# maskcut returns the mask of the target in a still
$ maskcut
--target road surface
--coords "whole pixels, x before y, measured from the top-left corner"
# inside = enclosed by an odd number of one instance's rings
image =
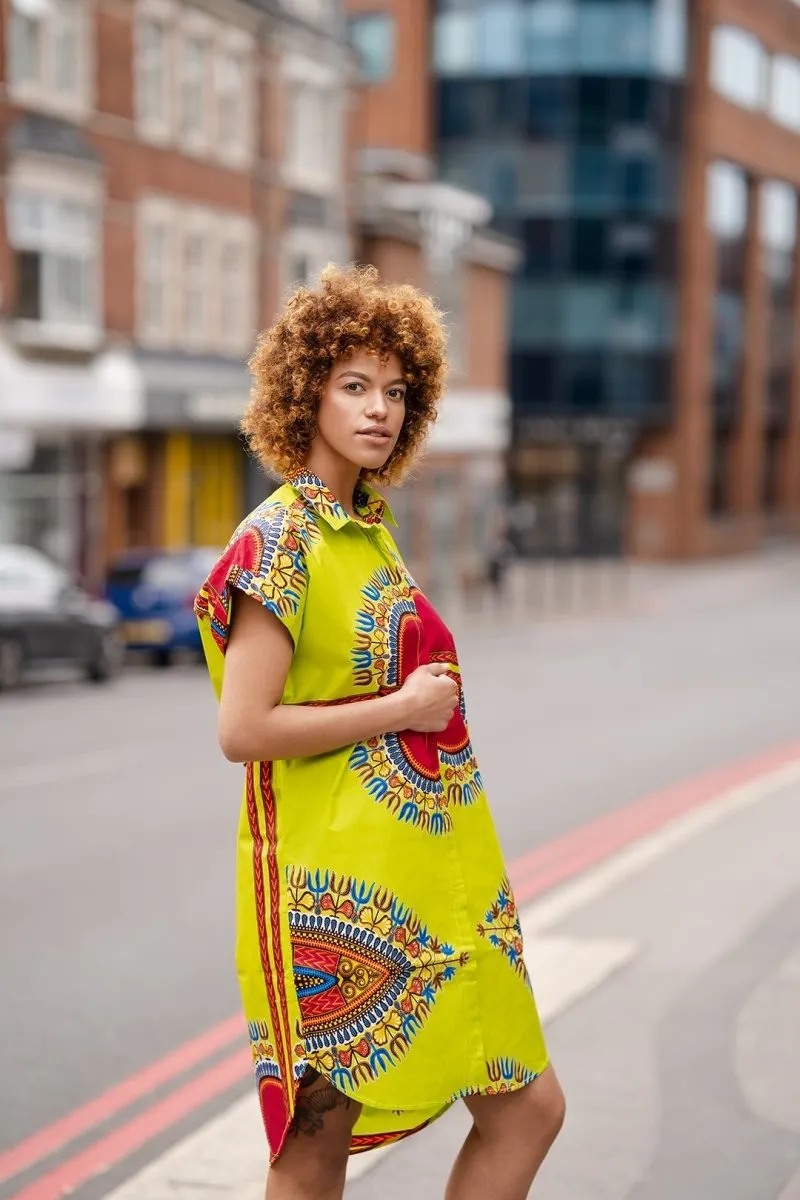
[[[232,866],[240,772],[222,761],[215,747],[215,705],[202,670],[189,667],[163,673],[136,670],[111,688],[95,690],[76,683],[32,686],[0,700],[0,951],[4,993],[0,1026],[0,1153],[234,1013]],[[472,731],[504,845],[512,857],[677,781],[800,737],[800,569],[791,563],[762,586],[666,589],[654,611],[572,623],[471,627],[460,644]],[[164,1144],[162,1140],[111,1176],[116,1180]]]

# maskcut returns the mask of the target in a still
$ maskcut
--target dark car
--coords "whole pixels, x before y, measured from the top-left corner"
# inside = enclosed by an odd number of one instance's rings
[[[159,666],[169,666],[178,651],[201,652],[201,642],[193,607],[196,594],[219,556],[220,549],[191,548],[167,552],[140,550],[128,552],[114,562],[108,574],[106,596],[122,616],[122,636],[129,649],[149,653]]]
[[[29,667],[59,664],[73,664],[81,668],[88,679],[99,682],[110,679],[121,665],[123,652],[118,633],[119,618],[113,606],[88,594],[64,570],[38,551],[25,546],[0,544],[0,691],[16,687]]]

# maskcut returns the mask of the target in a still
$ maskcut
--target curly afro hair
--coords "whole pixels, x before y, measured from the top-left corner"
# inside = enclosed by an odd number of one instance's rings
[[[435,420],[446,377],[446,337],[442,316],[430,298],[409,285],[383,284],[375,268],[356,266],[341,268],[330,265],[323,271],[318,289],[300,288],[291,298],[275,325],[260,336],[249,365],[254,379],[251,397],[241,425],[250,447],[265,467],[285,477],[305,464],[316,430],[316,415],[324,387],[334,362],[364,347],[383,357],[396,353],[408,385],[404,426],[391,456],[379,471],[364,472],[364,478],[381,485],[398,484],[422,448],[431,422]]]

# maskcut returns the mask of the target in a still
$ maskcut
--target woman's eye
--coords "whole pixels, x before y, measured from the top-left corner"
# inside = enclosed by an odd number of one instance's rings
[[[405,391],[402,389],[390,389],[389,395],[392,399],[397,401],[401,401],[405,399]]]
[[[346,385],[346,390],[350,390],[355,391],[361,390],[362,385],[354,380]]]

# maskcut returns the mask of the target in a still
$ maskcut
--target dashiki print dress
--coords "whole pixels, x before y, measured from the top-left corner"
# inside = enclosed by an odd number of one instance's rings
[[[449,727],[443,734],[393,733],[313,758],[247,764],[238,837],[236,962],[271,1161],[279,1155],[291,1125],[298,1083],[309,1066],[363,1106],[353,1134],[353,1153],[401,1139],[430,1122],[459,1097],[516,1090],[533,1080],[547,1066],[547,1053],[523,956],[520,923],[469,736],[462,696]],[[289,704],[335,704],[391,693],[422,663],[445,662],[460,686],[460,673],[452,635],[409,575],[385,522],[393,521],[385,501],[374,490],[359,484],[352,519],[315,475],[296,473],[243,522],[197,597],[196,606],[208,667],[219,697],[234,588],[256,598],[287,627],[295,648],[282,702]]]

